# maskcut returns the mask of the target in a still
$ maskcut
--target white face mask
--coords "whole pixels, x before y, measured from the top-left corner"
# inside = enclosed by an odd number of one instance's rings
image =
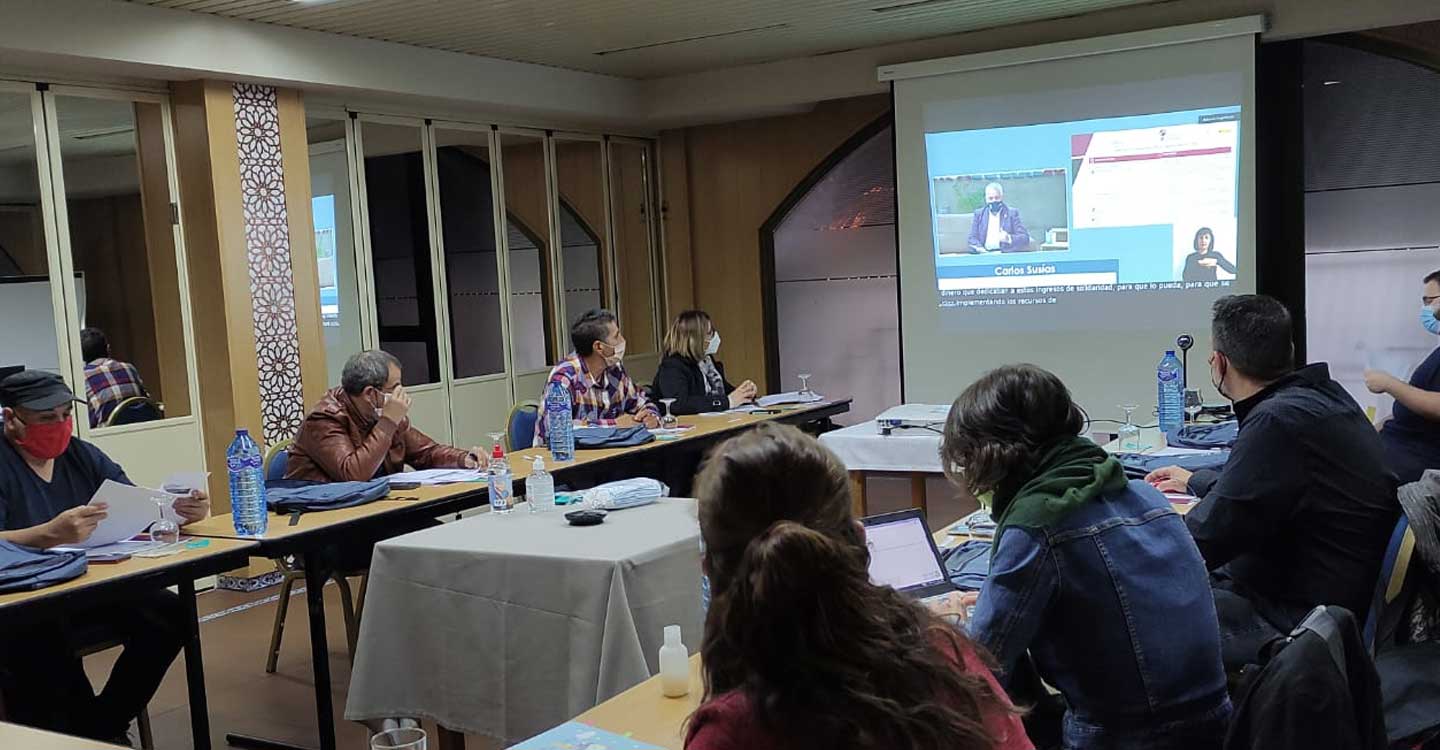
[[[626,346],[624,341],[617,347],[613,347],[613,354],[605,358],[605,361],[608,366],[615,366],[621,364],[623,360]]]
[[[719,332],[714,332],[709,341],[706,348],[706,355],[712,356],[718,352],[721,342],[721,338]]]

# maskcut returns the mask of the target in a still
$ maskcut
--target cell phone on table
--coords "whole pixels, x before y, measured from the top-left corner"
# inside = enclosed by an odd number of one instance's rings
[[[417,481],[391,481],[389,485],[390,490],[412,490],[420,488],[423,485]]]

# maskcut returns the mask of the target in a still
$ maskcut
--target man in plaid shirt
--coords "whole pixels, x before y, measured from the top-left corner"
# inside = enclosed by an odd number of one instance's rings
[[[660,426],[659,411],[622,368],[626,342],[618,327],[616,316],[608,310],[596,309],[583,314],[571,327],[571,339],[575,351],[553,368],[545,389],[557,382],[569,392],[574,420],[590,426],[625,427],[642,423],[651,430]],[[535,446],[545,445],[548,438],[544,418],[536,420]]]
[[[131,397],[149,397],[137,369],[132,364],[112,359],[107,337],[99,328],[84,328],[80,335],[82,354],[86,362],[84,369],[91,428],[103,425],[122,402]]]

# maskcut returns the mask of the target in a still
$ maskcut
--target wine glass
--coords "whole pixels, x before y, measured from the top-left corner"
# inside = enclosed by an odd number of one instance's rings
[[[373,736],[370,741],[370,750],[427,750],[427,734],[422,728],[397,728],[381,732]]]
[[[672,410],[672,405],[678,399],[672,398],[664,398],[659,400],[665,407],[665,414],[662,421],[662,427],[667,429],[674,428],[678,421],[673,415]]]
[[[812,377],[812,373],[807,372],[797,374],[797,376],[801,381],[801,388],[799,395],[803,397],[809,397],[813,395],[808,384],[808,380]]]
[[[1120,426],[1119,437],[1121,451],[1137,451],[1141,450],[1140,426],[1134,424],[1132,420],[1134,411],[1139,408],[1138,405],[1128,403],[1118,406],[1124,413],[1124,423]]]
[[[1186,389],[1184,393],[1184,409],[1187,416],[1187,421],[1194,423],[1203,409],[1203,403],[1200,392],[1198,388]]]
[[[172,502],[170,498],[160,497],[153,497],[152,501],[156,504],[158,512],[158,519],[150,526],[150,536],[153,541],[165,545],[176,544],[179,540],[179,526],[165,515],[166,506]]]

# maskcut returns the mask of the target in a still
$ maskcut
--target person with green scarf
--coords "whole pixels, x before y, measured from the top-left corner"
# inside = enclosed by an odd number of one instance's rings
[[[992,491],[996,527],[990,571],[966,630],[995,656],[1003,683],[1016,695],[1036,675],[1058,690],[1064,701],[1064,720],[1058,733],[1066,750],[1219,750],[1232,712],[1221,657],[1218,623],[1203,561],[1182,520],[1159,491],[1141,481],[1127,481],[1119,462],[1081,434],[1088,420],[1054,374],[1029,364],[993,369],[965,390],[950,409],[941,455],[952,480],[975,494]],[[1045,715],[1037,709],[1026,723],[1033,740],[1056,733],[1031,724]]]

